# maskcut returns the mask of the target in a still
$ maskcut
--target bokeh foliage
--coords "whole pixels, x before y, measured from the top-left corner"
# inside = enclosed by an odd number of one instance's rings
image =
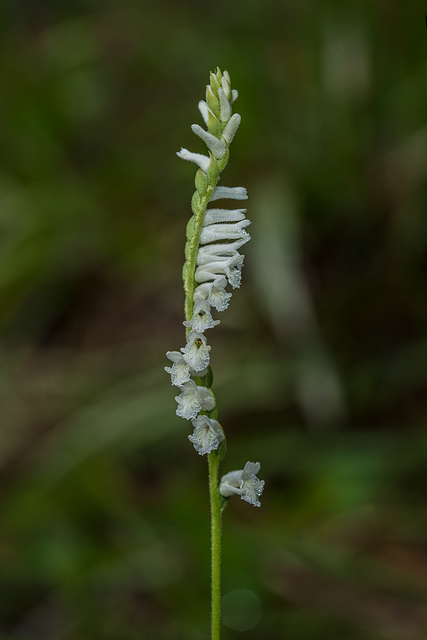
[[[260,511],[236,500],[227,509],[224,531],[224,639],[422,640],[427,635],[427,515],[425,491],[427,476],[427,296],[426,292],[427,42],[423,3],[250,0],[210,3],[144,0],[4,3],[0,9],[0,321],[1,325],[0,540],[0,638],[6,640],[134,640],[200,640],[208,636],[209,563],[206,465],[187,442],[188,425],[177,418],[164,353],[183,344],[181,268],[194,171],[173,154],[181,145],[202,151],[188,125],[201,119],[196,110],[211,68],[227,68],[241,96],[236,106],[243,117],[223,183],[249,187],[248,216],[252,221],[243,284],[211,338],[216,391],[230,448],[223,471],[241,467],[246,460],[260,460],[266,488]]]

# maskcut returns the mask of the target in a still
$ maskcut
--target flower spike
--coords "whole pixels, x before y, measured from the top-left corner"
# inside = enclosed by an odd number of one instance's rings
[[[245,187],[218,186],[222,172],[228,164],[231,144],[241,123],[241,115],[232,112],[238,93],[232,87],[229,73],[218,68],[210,76],[204,100],[200,100],[198,106],[204,125],[191,124],[192,131],[206,146],[206,153],[196,153],[183,148],[177,154],[180,158],[196,164],[195,187],[191,202],[192,215],[186,229],[185,262],[183,268],[185,299],[185,345],[178,351],[168,351],[166,355],[173,365],[164,368],[170,374],[172,384],[181,390],[175,398],[177,403],[176,414],[192,423],[194,432],[187,437],[198,454],[207,456],[209,471],[209,490],[211,510],[212,624],[212,638],[220,640],[220,569],[221,547],[221,513],[232,495],[239,495],[242,500],[259,507],[264,484],[257,476],[260,469],[260,463],[247,462],[244,468],[226,473],[218,483],[219,466],[226,453],[226,440],[224,432],[218,420],[218,405],[212,389],[213,376],[210,364],[211,352],[205,333],[220,323],[212,314],[213,309],[221,313],[228,307],[232,294],[230,290],[240,287],[244,257],[239,250],[251,239],[247,229],[250,223],[246,216],[246,209],[237,207],[230,209],[215,203],[221,200],[245,201],[248,197]]]
[[[246,209],[209,205],[220,200],[246,200],[248,196],[245,187],[218,186],[220,175],[228,163],[231,144],[240,125],[241,116],[233,111],[233,105],[238,96],[237,90],[232,89],[230,76],[227,71],[221,72],[218,68],[210,76],[210,82],[206,89],[205,99],[199,101],[198,106],[205,128],[196,123],[191,125],[192,132],[206,145],[207,153],[196,153],[183,148],[176,154],[181,158],[197,165],[194,193],[191,204],[193,214],[188,223],[183,274],[185,297],[185,310],[186,344],[178,351],[166,352],[173,365],[165,370],[171,375],[171,382],[180,389],[180,394],[176,396],[178,416],[191,421],[195,430],[188,437],[199,455],[208,455],[209,465],[218,456],[217,465],[225,453],[225,435],[217,419],[218,410],[215,397],[211,389],[212,375],[210,364],[211,347],[207,344],[206,331],[220,324],[212,315],[213,310],[220,312],[228,307],[232,294],[228,288],[234,289],[240,286],[244,257],[239,251],[250,238],[247,228],[251,222],[246,218]],[[224,501],[232,495],[239,495],[243,500],[260,507],[260,498],[265,482],[258,479],[259,463],[247,462],[243,469],[230,472],[223,477],[217,489],[216,501],[221,494]]]

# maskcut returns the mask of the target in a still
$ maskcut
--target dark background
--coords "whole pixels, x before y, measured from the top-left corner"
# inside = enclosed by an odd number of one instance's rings
[[[196,107],[213,68],[227,68],[240,96],[235,106],[242,118],[222,184],[248,186],[252,241],[247,245],[243,284],[209,338],[221,419],[230,447],[222,472],[259,460],[266,485],[260,510],[234,499],[225,513],[223,543],[224,640],[420,640],[427,637],[427,429],[427,252],[427,86],[427,37],[424,2],[236,0],[218,3],[160,0],[82,2],[3,2],[0,8],[0,503],[0,636],[2,640],[202,640],[209,636],[209,519],[206,460],[196,455],[187,439],[191,425],[175,416],[174,390],[164,369],[166,351],[180,348],[184,339],[181,269],[195,168],[174,156],[181,145],[202,153],[203,145],[191,132],[190,123],[202,121]]]

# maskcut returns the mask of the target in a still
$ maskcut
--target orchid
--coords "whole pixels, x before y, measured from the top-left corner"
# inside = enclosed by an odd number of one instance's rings
[[[190,380],[179,386],[181,391],[181,395],[174,397],[178,404],[176,411],[177,415],[188,420],[191,420],[198,415],[201,410],[212,410],[215,405],[215,400],[212,391],[205,387],[197,386],[193,380]]]
[[[224,199],[242,201],[248,198],[245,187],[218,186],[220,175],[228,163],[231,145],[242,120],[238,113],[233,113],[233,105],[238,96],[237,90],[231,88],[229,72],[217,70],[210,74],[210,83],[206,89],[206,98],[197,104],[206,129],[197,124],[190,126],[193,132],[207,146],[207,154],[195,153],[184,148],[177,153],[178,157],[196,165],[195,190],[191,203],[192,215],[187,225],[183,276],[185,296],[185,312],[186,344],[178,351],[169,351],[166,355],[173,364],[165,369],[171,376],[171,382],[181,390],[175,398],[177,404],[176,415],[192,422],[195,431],[188,437],[197,453],[208,458],[211,513],[212,559],[212,640],[220,640],[220,583],[221,513],[232,495],[238,495],[253,506],[260,506],[259,498],[263,490],[264,481],[257,479],[260,464],[247,462],[243,469],[229,472],[218,482],[219,465],[226,452],[225,434],[218,420],[218,406],[211,388],[213,378],[210,363],[211,346],[207,342],[205,332],[221,323],[212,314],[213,309],[221,313],[228,307],[232,294],[228,287],[234,289],[240,286],[244,257],[239,250],[251,239],[247,229],[250,224],[244,208],[229,209],[210,204]]]
[[[188,438],[193,444],[196,451],[201,455],[209,454],[212,451],[216,450],[224,439],[224,433],[218,421],[209,418],[205,415],[200,415],[191,421],[195,428],[193,434],[188,436]]]
[[[181,349],[186,362],[194,371],[199,372],[205,369],[209,364],[209,352],[211,347],[207,345],[206,337],[202,333],[192,330],[189,333],[186,346]]]
[[[241,499],[255,506],[261,507],[259,499],[263,491],[264,485],[264,481],[258,479],[256,476],[260,469],[260,463],[247,462],[242,470],[231,471],[222,477],[219,488],[221,495],[228,498],[233,495],[240,495]]]

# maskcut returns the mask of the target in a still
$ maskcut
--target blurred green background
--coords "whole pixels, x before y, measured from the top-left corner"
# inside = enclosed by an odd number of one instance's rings
[[[203,145],[190,131],[211,68],[227,68],[240,95],[236,108],[243,118],[222,184],[248,186],[252,241],[247,246],[243,283],[210,339],[216,391],[229,446],[223,473],[259,459],[266,484],[261,510],[234,499],[224,517],[223,640],[420,640],[427,637],[427,384],[427,179],[427,38],[424,3],[248,0],[212,3],[173,0],[33,1],[2,2],[0,9],[0,359],[1,432],[0,437],[0,640],[203,640],[209,636],[209,518],[206,463],[188,443],[189,424],[178,418],[164,352],[183,346],[183,295],[181,281],[185,231],[195,169],[174,156],[181,145],[202,153]]]

